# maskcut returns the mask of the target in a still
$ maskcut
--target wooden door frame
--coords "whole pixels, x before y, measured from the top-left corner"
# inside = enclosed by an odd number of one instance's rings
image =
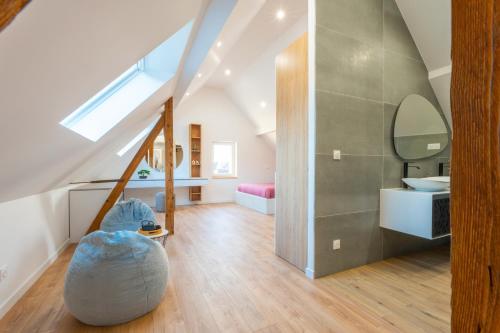
[[[452,0],[452,72],[451,93],[452,119],[453,125],[451,199],[452,241],[451,267],[452,275],[452,332],[500,332],[500,131],[500,0]]]

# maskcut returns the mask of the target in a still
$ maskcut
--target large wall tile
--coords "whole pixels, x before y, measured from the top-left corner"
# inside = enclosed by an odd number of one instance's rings
[[[384,155],[394,155],[395,153],[393,141],[392,136],[393,138],[393,132],[395,116],[397,111],[398,106],[390,104],[384,103]]]
[[[392,142],[392,126],[397,107],[408,94],[419,94],[425,97],[439,109],[439,105],[428,79],[428,73],[424,64],[394,0],[316,0],[317,8],[316,47],[316,138],[315,203],[316,228],[315,239],[316,274],[321,276],[365,264],[376,260],[432,247],[447,240],[431,242],[395,232],[385,231],[383,236],[378,224],[379,188],[401,187],[403,162],[395,153]],[[421,169],[409,169],[409,177],[437,176],[438,162],[448,160],[448,148],[436,157],[415,162]],[[334,161],[331,154],[333,149],[340,149],[344,155],[340,161]],[[332,239],[342,239],[341,251],[332,251]]]
[[[399,55],[389,51],[384,51],[384,102],[396,105],[399,105],[404,98],[410,94],[418,94],[424,96],[433,104],[438,105],[435,95],[428,79],[428,72],[423,62],[417,61],[404,56]]]
[[[316,131],[316,153],[331,154],[333,149],[338,149],[347,154],[366,155],[383,155],[382,145],[383,125],[383,107],[381,103],[341,95],[322,92],[316,92],[317,120]]]
[[[316,184],[315,213],[317,217],[342,213],[349,213],[368,210],[375,210],[379,208],[379,189],[381,188],[382,176],[382,168],[383,158],[380,156],[342,156],[342,160],[339,161],[333,160],[331,155],[316,155]]]
[[[383,249],[383,257],[384,259],[396,256],[404,255],[409,253],[427,250],[437,246],[449,244],[450,242],[450,237],[445,237],[434,240],[429,240],[386,229],[382,229]]]
[[[383,62],[381,49],[337,33],[318,25],[316,35],[316,89],[324,91],[337,92],[353,96],[371,99],[378,101],[382,101],[382,68]]]
[[[417,48],[402,16],[394,0],[384,0],[383,7],[384,5],[383,34],[384,48],[418,60],[422,61],[420,54]]]
[[[399,188],[402,186],[401,179],[403,176],[403,162],[397,156],[393,155],[384,155],[383,182],[383,188]]]
[[[321,25],[359,40],[373,44],[380,47],[382,46],[382,0],[318,0],[316,2],[317,10],[316,21],[318,25]]]
[[[379,226],[379,211],[371,211],[358,213],[332,216],[316,219],[315,236],[316,253],[315,258],[315,276],[322,276],[377,261],[382,259],[382,253],[381,230]],[[341,249],[333,251],[332,247],[332,243],[334,239],[341,239]]]

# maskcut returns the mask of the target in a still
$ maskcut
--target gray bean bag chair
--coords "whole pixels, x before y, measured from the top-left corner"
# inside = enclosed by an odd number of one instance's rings
[[[114,325],[130,321],[149,312],[158,306],[166,290],[168,271],[168,264],[166,252],[160,244],[134,232],[128,231],[120,231],[111,233],[96,231],[82,238],[73,256],[66,274],[64,290],[64,297],[65,303],[70,312],[79,320],[85,324],[97,326],[105,326]]]
[[[144,220],[153,221],[156,223],[155,215],[152,209],[145,203],[138,199],[133,198],[126,201],[122,201],[116,204],[105,216],[101,224],[100,230],[111,232],[122,230],[137,231],[141,226],[141,222]]]

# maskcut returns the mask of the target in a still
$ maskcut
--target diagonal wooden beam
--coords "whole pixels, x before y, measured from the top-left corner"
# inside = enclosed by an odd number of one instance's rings
[[[173,161],[174,148],[173,135],[173,100],[171,97],[165,104],[164,111],[165,109],[164,126],[165,152],[164,156],[165,182],[165,198],[166,202],[165,205],[165,228],[169,231],[169,235],[174,235],[174,212],[175,208],[174,199],[174,185],[173,183],[174,179],[173,172],[174,168]]]
[[[120,195],[125,188],[129,180],[145,155],[148,149],[153,143],[156,138],[164,127],[165,112],[163,112],[161,116],[135,155],[119,180],[111,192],[87,231],[87,234],[94,231],[98,230],[104,217],[117,201]]]
[[[5,27],[9,25],[16,16],[31,0],[0,0],[0,31],[2,31]]]

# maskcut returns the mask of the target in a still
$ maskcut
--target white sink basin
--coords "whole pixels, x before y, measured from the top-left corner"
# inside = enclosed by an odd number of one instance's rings
[[[402,181],[412,188],[418,191],[436,192],[441,191],[448,191],[450,184],[450,177],[429,177],[425,178],[403,178]]]

